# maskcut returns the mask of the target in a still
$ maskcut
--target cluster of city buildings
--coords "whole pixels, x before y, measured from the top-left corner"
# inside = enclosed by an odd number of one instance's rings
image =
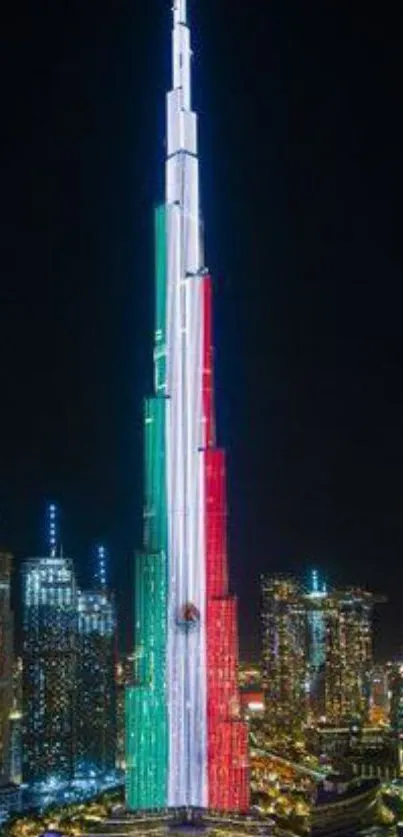
[[[262,672],[268,712],[274,725],[289,729],[313,721],[321,721],[336,725],[355,717],[369,719],[371,704],[371,682],[373,667],[372,638],[372,615],[374,604],[383,600],[364,589],[354,588],[328,591],[325,585],[319,583],[318,575],[314,571],[310,588],[306,590],[297,578],[285,576],[267,576],[262,579]]]
[[[114,598],[107,585],[105,549],[100,546],[97,553],[97,566],[92,590],[83,590],[78,587],[73,561],[61,553],[56,544],[56,507],[49,506],[50,549],[47,556],[29,558],[22,564],[21,637],[21,655],[13,655],[13,619],[11,603],[12,556],[0,553],[0,813],[21,805],[19,786],[23,783],[39,793],[72,782],[82,783],[111,775],[122,762],[122,731],[118,729],[118,709],[122,707],[122,681],[117,664],[116,612]]]
[[[79,589],[73,562],[59,547],[56,506],[48,509],[49,554],[26,559],[22,566],[21,656],[14,660],[11,597],[12,558],[0,553],[0,813],[18,806],[21,782],[43,794],[70,783],[87,783],[126,769],[126,803],[131,810],[190,808],[243,813],[250,809],[250,768],[248,741],[256,719],[261,723],[260,747],[283,748],[300,741],[320,755],[365,751],[393,743],[394,769],[400,772],[403,735],[403,666],[375,667],[372,652],[372,611],[380,599],[364,589],[327,590],[315,572],[309,590],[294,576],[264,576],[261,585],[262,656],[258,668],[242,668],[238,682],[237,600],[229,592],[227,549],[226,466],[225,451],[217,446],[215,431],[211,279],[205,266],[200,209],[196,115],[191,106],[191,45],[185,0],[173,0],[173,81],[167,98],[166,195],[156,214],[156,300],[154,347],[154,394],[144,402],[145,486],[143,549],[136,558],[136,615],[133,653],[117,661],[115,602],[107,583],[104,548],[99,548],[96,578],[90,590]]]
[[[241,700],[244,714],[255,728],[263,731],[259,741],[269,748],[285,751],[300,742],[307,751],[323,758],[343,758],[344,762],[350,760],[356,771],[389,778],[401,776],[403,760],[403,667],[400,661],[375,662],[373,654],[373,610],[386,599],[359,587],[329,590],[314,570],[308,586],[292,575],[264,575],[261,580],[261,658],[258,665],[243,665],[240,670]]]
[[[0,814],[20,807],[20,783],[44,793],[64,783],[93,781],[125,769],[125,704],[127,687],[132,688],[137,653],[118,655],[116,645],[117,626],[114,598],[106,583],[105,551],[100,547],[93,589],[79,590],[72,560],[60,554],[52,541],[48,555],[27,559],[22,566],[22,654],[13,657],[13,621],[11,605],[12,556],[6,553],[0,554]],[[289,575],[265,575],[261,581],[261,656],[257,664],[241,664],[239,669],[240,715],[252,731],[263,730],[263,746],[286,748],[288,744],[303,739],[309,752],[333,758],[354,752],[355,761],[363,760],[373,765],[381,752],[388,776],[401,775],[403,764],[403,668],[399,663],[375,664],[372,649],[372,617],[374,606],[385,599],[358,588],[328,590],[314,571],[309,587]]]

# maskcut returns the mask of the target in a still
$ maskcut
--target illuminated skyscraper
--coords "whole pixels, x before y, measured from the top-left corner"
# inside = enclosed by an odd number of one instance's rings
[[[318,571],[312,570],[310,589],[305,593],[305,600],[307,612],[307,678],[308,706],[309,718],[313,720],[324,714],[324,687],[326,660],[326,608],[328,599],[326,585],[320,582]]]
[[[10,714],[12,706],[12,677],[13,655],[13,623],[10,602],[11,568],[11,555],[0,552],[0,784],[8,781],[10,774]]]
[[[115,668],[116,619],[114,600],[105,588],[78,594],[78,625],[76,649],[76,670],[75,753],[76,775],[86,778],[92,771],[100,775],[115,769],[116,749],[116,713]]]
[[[265,692],[267,721],[276,729],[289,733],[296,728],[300,728],[307,715],[307,613],[302,589],[297,580],[289,576],[275,575],[262,577],[261,590],[262,658],[263,687]]]
[[[75,643],[77,620],[77,598],[73,562],[67,558],[51,556],[28,559],[24,564],[22,572],[23,584],[22,602],[23,616],[23,773],[25,781],[42,782],[51,778],[69,780],[73,775],[75,662]]]
[[[14,660],[13,671],[13,695],[12,708],[10,716],[10,780],[19,785],[22,781],[22,669],[22,657],[18,657]]]
[[[358,716],[363,720],[368,720],[370,706],[372,657],[372,614],[374,602],[384,600],[360,588],[349,588],[344,590],[336,590],[329,595],[327,603],[326,672],[325,693],[326,707],[325,712],[327,720],[338,723]]]
[[[229,593],[226,539],[226,480],[224,451],[216,446],[213,396],[212,283],[204,264],[199,201],[199,170],[197,144],[197,118],[191,104],[191,45],[185,0],[173,0],[173,84],[167,98],[166,173],[165,203],[156,212],[156,312],[154,346],[154,396],[145,403],[145,463],[144,550],[136,559],[135,600],[135,685],[127,691],[127,804],[130,809],[188,806],[221,810],[246,810],[249,805],[249,792],[246,725],[240,719],[237,673],[237,604]]]
[[[340,724],[355,719],[368,721],[371,698],[372,650],[372,614],[374,603],[385,600],[357,587],[328,591],[314,573],[312,589],[305,591],[294,578],[285,576],[262,577],[262,648],[263,680],[266,696],[267,718],[275,726],[286,731],[306,720]]]

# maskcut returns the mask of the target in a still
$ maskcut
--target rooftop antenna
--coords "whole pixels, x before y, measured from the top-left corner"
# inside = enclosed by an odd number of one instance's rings
[[[100,545],[97,550],[97,571],[96,575],[99,583],[99,586],[103,589],[105,589],[107,585],[106,576],[106,551],[104,546]]]
[[[49,553],[51,558],[56,558],[57,540],[57,509],[56,505],[52,503],[48,507],[47,511],[48,531],[48,535]]]

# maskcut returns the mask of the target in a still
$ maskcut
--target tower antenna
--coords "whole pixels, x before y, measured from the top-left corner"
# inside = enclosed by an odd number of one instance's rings
[[[49,553],[51,558],[54,558],[56,556],[57,544],[57,508],[55,504],[51,503],[47,509],[48,533],[48,537]]]
[[[97,550],[97,570],[96,575],[98,580],[99,586],[103,589],[105,589],[107,584],[106,573],[106,551],[104,546],[100,545]]]

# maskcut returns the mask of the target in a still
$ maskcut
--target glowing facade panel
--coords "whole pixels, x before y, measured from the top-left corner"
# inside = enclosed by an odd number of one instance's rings
[[[222,810],[247,810],[249,803],[246,726],[240,721],[237,682],[237,655],[236,600],[228,594],[226,526],[225,453],[215,447],[215,425],[213,395],[212,304],[211,281],[203,267],[199,199],[199,168],[197,154],[197,115],[191,111],[191,47],[185,0],[174,0],[173,87],[167,98],[167,148],[165,205],[156,211],[156,319],[154,349],[154,397],[146,402],[145,461],[144,551],[136,559],[135,683],[127,691],[127,801],[130,809],[191,806],[201,808],[209,806]]]
[[[77,597],[78,617],[77,622],[75,679],[76,683],[75,712],[75,775],[85,779],[92,774],[104,774],[114,770],[116,758],[116,703],[115,680],[115,654],[116,620],[114,600],[105,587],[93,591],[79,592]],[[103,577],[101,572],[100,583]]]
[[[74,721],[76,662],[77,593],[73,565],[69,558],[50,557],[30,558],[23,565],[23,593],[22,597],[23,619],[23,754],[24,758],[23,769],[24,781],[41,782],[53,777],[60,780],[71,780],[74,774]]]

